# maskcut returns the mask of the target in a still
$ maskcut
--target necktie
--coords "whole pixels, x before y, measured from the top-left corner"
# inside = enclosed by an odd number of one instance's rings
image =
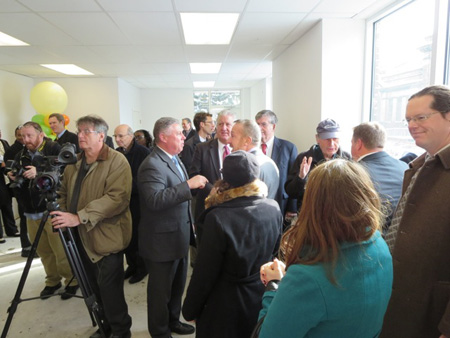
[[[393,253],[395,241],[398,233],[399,225],[401,220],[408,196],[421,169],[420,167],[413,176],[404,194],[401,198],[396,209],[395,213],[390,226],[386,234],[385,240],[387,244],[392,254]]]
[[[267,144],[263,143],[261,145],[262,151],[266,156],[267,148]]]
[[[227,145],[224,145],[223,160],[230,154],[230,151]]]
[[[172,159],[172,160],[176,166],[181,175],[181,176],[184,180],[185,177],[182,169],[177,158],[177,156],[173,156]]]

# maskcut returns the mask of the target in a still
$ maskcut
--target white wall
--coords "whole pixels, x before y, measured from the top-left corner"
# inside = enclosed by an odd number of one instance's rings
[[[133,130],[137,130],[142,128],[141,98],[141,93],[140,89],[135,87],[127,82],[119,78],[118,83],[119,104],[120,120],[120,124],[127,124],[132,127]]]
[[[342,127],[345,133],[341,136],[341,144],[345,150],[349,150],[352,127],[360,123],[362,114],[364,39],[365,26],[364,21],[349,19],[328,19],[322,21],[315,26],[284,53],[273,62],[273,94],[274,112],[278,115],[280,120],[277,129],[277,135],[290,140],[297,145],[299,151],[307,150],[315,141],[315,130],[319,122],[327,117],[335,119]]]
[[[2,132],[2,137],[11,144],[15,141],[14,131],[17,126],[31,119],[31,117],[35,114],[30,101],[30,92],[34,85],[33,79],[27,77],[6,72],[0,70],[0,128]]]
[[[315,141],[315,129],[321,117],[321,100],[322,62],[322,24],[320,23],[315,26],[273,62],[273,110],[279,118],[279,122],[277,126],[277,135],[290,141],[297,145],[299,152],[308,149]]]
[[[161,117],[171,117],[179,119],[181,124],[181,118],[188,117],[192,120],[194,114],[193,112],[194,108],[193,103],[193,89],[146,89],[141,91],[142,121],[142,128],[149,130],[152,135],[154,123]]]

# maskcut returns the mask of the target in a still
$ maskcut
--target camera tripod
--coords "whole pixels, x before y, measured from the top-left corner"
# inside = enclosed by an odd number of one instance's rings
[[[81,292],[88,310],[94,327],[98,324],[102,336],[106,338],[106,332],[104,328],[101,308],[97,301],[94,293],[88,279],[77,247],[72,233],[70,228],[63,229],[59,228],[58,231],[66,254],[70,265],[80,287]],[[34,257],[36,252],[39,241],[50,212],[59,210],[59,205],[53,201],[47,202],[47,211],[45,211],[40,223],[35,239],[33,243],[14,297],[8,310],[8,316],[2,333],[1,338],[6,338],[11,322],[19,303],[30,300],[39,299],[41,297],[34,297],[26,299],[21,299],[21,295]]]

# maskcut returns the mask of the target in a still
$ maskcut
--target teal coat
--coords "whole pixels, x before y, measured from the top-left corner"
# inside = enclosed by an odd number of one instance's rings
[[[341,254],[335,270],[335,276],[339,285],[334,285],[329,281],[323,264],[307,265],[298,264],[290,266],[277,291],[266,291],[263,298],[263,308],[260,313],[260,317],[267,313],[261,330],[260,337],[280,338],[285,337],[322,337],[369,338],[377,337],[381,330],[384,315],[390,298],[393,276],[391,255],[386,244],[378,231],[368,241],[361,243],[346,243],[341,246]]]

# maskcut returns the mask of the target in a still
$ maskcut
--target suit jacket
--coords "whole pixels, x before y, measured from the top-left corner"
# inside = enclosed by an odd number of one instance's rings
[[[403,186],[403,194],[408,186],[413,175],[420,169],[414,184],[408,196],[397,234],[393,252],[394,276],[392,295],[384,320],[383,330],[380,337],[386,338],[397,337],[419,338],[438,337],[442,334],[450,337],[450,257],[449,252],[450,224],[450,210],[448,197],[450,189],[450,147],[448,147],[425,162],[425,153],[409,164],[410,168],[405,172]]]
[[[66,130],[62,136],[61,137],[56,139],[56,143],[57,141],[61,146],[66,143],[68,142],[74,144],[76,147],[76,152],[78,153],[80,152],[79,147],[78,139],[77,135],[67,130]]]
[[[250,153],[254,154],[258,162],[260,171],[259,175],[259,179],[264,182],[267,186],[268,190],[268,195],[267,197],[271,199],[275,199],[278,190],[279,184],[279,171],[274,161],[269,157],[263,153],[261,149],[255,148],[251,150],[250,149]]]
[[[202,142],[201,141],[199,135],[196,133],[195,135],[185,142],[182,152],[179,155],[186,169],[189,171],[193,158],[194,153],[197,145]]]
[[[186,137],[186,141],[195,136],[197,133],[195,129],[191,128],[188,134],[184,136]],[[183,134],[185,134],[184,131]]]
[[[187,173],[181,161],[179,161],[186,177],[181,177],[180,173],[170,157],[159,148],[155,147],[152,153],[145,158],[138,171],[138,183],[141,211],[141,219],[139,225],[139,253],[144,258],[156,262],[167,262],[187,257],[190,240],[193,239],[192,225],[192,218],[190,212],[190,201],[192,197],[189,187],[186,181]]]
[[[204,202],[206,198],[209,194],[215,182],[221,178],[220,167],[220,161],[218,151],[218,142],[217,138],[212,140],[198,144],[195,150],[194,155],[189,172],[189,178],[199,174],[205,176],[209,181],[204,189],[198,189],[196,192],[196,201],[194,213],[195,220],[197,220],[200,215],[205,209]]]
[[[292,143],[286,140],[274,137],[273,148],[271,158],[276,164],[279,170],[279,186],[276,195],[275,199],[278,203],[281,211],[284,217],[286,212],[297,212],[297,200],[294,198],[290,198],[286,192],[284,187],[291,167],[295,161],[297,157],[298,152],[296,146]]]
[[[387,217],[384,228],[384,233],[391,223],[392,217],[401,195],[403,176],[406,169],[408,169],[408,165],[404,162],[394,158],[389,155],[384,151],[373,153],[366,156],[361,159],[360,163],[367,168],[374,185],[382,200],[383,204],[386,209]]]

